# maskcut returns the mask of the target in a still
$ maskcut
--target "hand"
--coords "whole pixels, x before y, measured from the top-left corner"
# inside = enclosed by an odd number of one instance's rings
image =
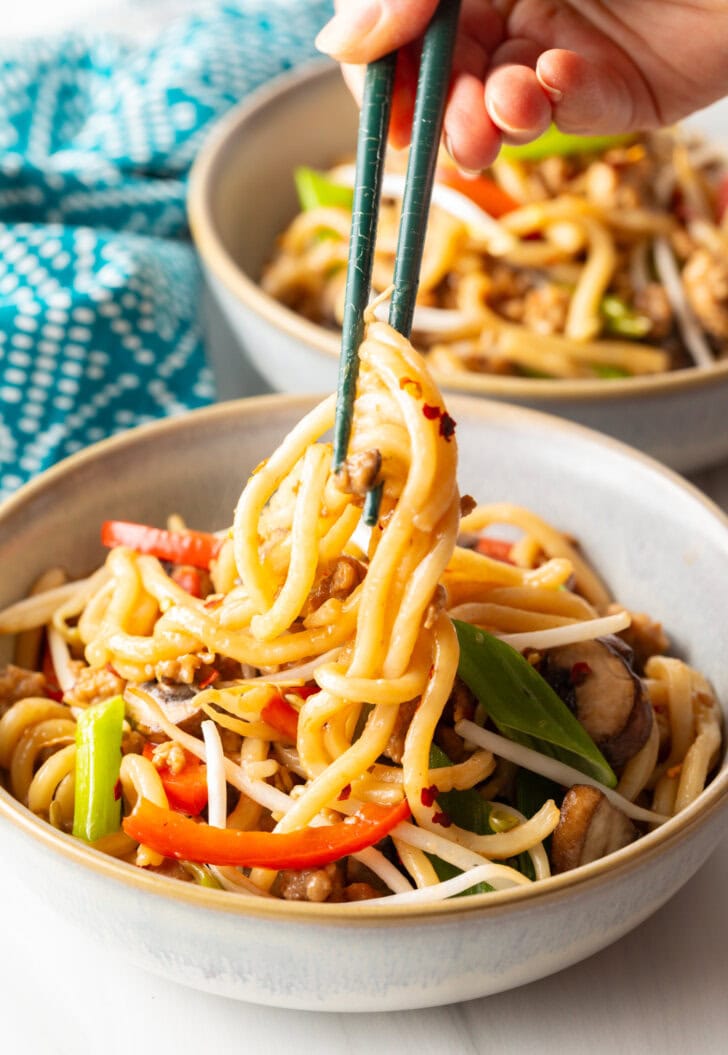
[[[502,141],[525,142],[538,136],[553,120],[564,132],[600,134],[642,130],[673,122],[728,93],[728,4],[719,0],[573,0],[462,0],[452,82],[444,123],[444,141],[453,158],[463,169],[478,171],[492,162]],[[416,85],[417,44],[439,0],[336,0],[337,14],[318,36],[318,47],[338,60],[355,95],[359,98],[363,77],[362,65],[395,49],[400,49],[390,138],[396,147],[408,144]]]

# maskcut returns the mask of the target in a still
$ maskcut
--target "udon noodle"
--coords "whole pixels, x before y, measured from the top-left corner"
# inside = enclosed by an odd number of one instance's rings
[[[458,492],[456,426],[418,352],[383,323],[373,322],[364,341],[349,455],[341,472],[332,469],[333,396],[308,413],[251,476],[241,494],[229,532],[197,535],[173,517],[165,531],[114,522],[103,529],[110,551],[104,565],[82,581],[66,582],[58,569],[47,574],[29,597],[0,613],[0,632],[16,635],[16,662],[0,678],[0,765],[11,793],[55,827],[142,868],[247,895],[312,901],[427,900],[527,885],[625,846],[695,800],[708,779],[720,752],[719,708],[706,678],[666,652],[667,643],[659,625],[614,603],[571,539],[530,511],[503,502],[479,507]],[[367,538],[360,523],[364,494],[382,483],[379,521]]]
[[[728,232],[725,161],[705,143],[678,131],[664,131],[606,145],[535,158],[501,155],[486,175],[466,180],[443,158],[434,194],[414,323],[414,341],[443,382],[469,372],[561,379],[615,378],[654,374],[687,366],[708,367],[728,350]],[[342,318],[350,211],[339,192],[353,183],[353,166],[340,164],[325,175],[329,183],[283,233],[262,278],[262,288],[289,307],[324,327],[339,328]],[[393,157],[385,179],[373,279],[375,293],[386,290],[391,282],[403,186],[402,161]]]

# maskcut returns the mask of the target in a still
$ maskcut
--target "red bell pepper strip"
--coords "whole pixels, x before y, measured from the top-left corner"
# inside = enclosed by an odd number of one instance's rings
[[[243,867],[262,867],[276,870],[318,868],[377,843],[411,813],[406,799],[394,807],[365,803],[353,817],[327,826],[312,827],[285,833],[246,831],[218,828],[195,821],[171,810],[166,810],[141,798],[134,810],[123,822],[123,828],[127,835],[167,857],[202,863]]]
[[[208,803],[207,766],[189,752],[185,751],[185,765],[179,772],[173,773],[166,765],[156,767],[163,785],[170,807],[174,810],[179,810],[191,816],[198,816]],[[155,745],[147,741],[143,750],[144,757],[152,761]]]
[[[296,743],[298,724],[298,711],[281,696],[273,696],[261,709],[261,718],[274,729],[292,742]]]
[[[174,563],[191,565],[196,568],[207,569],[222,547],[224,539],[208,533],[190,530],[174,532],[146,525],[123,521],[112,520],[102,523],[101,536],[102,544],[110,548],[120,545],[126,546],[138,552],[155,556],[162,560],[169,561]]]
[[[514,564],[510,556],[513,544],[511,541],[487,536],[481,536],[477,541],[475,545],[476,551],[490,558],[507,563]]]
[[[493,180],[485,176],[478,176],[471,178],[464,175],[454,166],[447,164],[440,167],[437,171],[437,181],[452,188],[471,200],[484,211],[495,218],[499,218],[507,213],[519,208],[519,203],[514,199]]]

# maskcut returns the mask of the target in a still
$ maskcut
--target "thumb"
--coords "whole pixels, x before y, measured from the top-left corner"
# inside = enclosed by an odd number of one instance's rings
[[[321,31],[316,40],[316,48],[341,62],[359,64],[367,63],[386,54],[419,37],[423,34],[437,6],[438,0],[337,0],[337,13]]]
[[[637,108],[635,99],[621,73],[612,66],[600,66],[571,51],[555,49],[543,52],[536,63],[536,77],[552,103],[555,122],[563,132],[578,134],[614,134],[633,130]]]

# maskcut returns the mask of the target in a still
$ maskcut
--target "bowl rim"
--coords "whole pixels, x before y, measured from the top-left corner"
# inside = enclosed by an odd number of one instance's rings
[[[192,237],[203,264],[241,304],[292,339],[302,342],[324,358],[339,359],[340,335],[310,322],[265,293],[256,281],[243,271],[228,251],[215,223],[213,205],[218,176],[231,150],[237,155],[237,147],[248,123],[308,85],[338,77],[338,67],[329,60],[314,59],[278,76],[254,92],[216,124],[202,145],[190,173],[187,201],[188,220]],[[576,399],[588,402],[650,396],[665,396],[714,383],[717,377],[728,381],[728,357],[705,368],[689,367],[660,374],[610,379],[534,379],[462,372],[455,376],[432,369],[438,385],[447,390],[488,397],[537,400],[544,404],[552,400],[556,404]]]
[[[291,920],[323,924],[372,926],[398,923],[436,924],[451,916],[500,915],[523,903],[525,911],[571,895],[576,890],[585,892],[642,868],[643,864],[668,851],[685,835],[691,835],[722,811],[728,811],[728,765],[724,758],[722,766],[696,800],[678,815],[621,850],[575,870],[547,878],[534,885],[421,905],[349,903],[318,904],[286,901],[205,888],[157,875],[106,855],[57,830],[31,812],[0,784],[0,815],[24,835],[103,878],[117,880],[130,889],[143,890],[194,908],[204,908],[234,916],[280,921]],[[154,440],[157,435],[216,425],[223,436],[230,433],[225,424],[241,415],[266,420],[272,410],[292,411],[295,420],[318,401],[316,396],[274,394],[227,402],[199,409],[182,416],[151,422],[107,439],[68,457],[18,490],[0,506],[0,522],[23,511],[27,505],[92,462]],[[622,457],[639,462],[699,506],[728,533],[728,516],[695,486],[643,453],[590,429],[535,410],[456,395],[451,405],[497,421],[523,421],[549,433],[564,433],[575,442],[587,440]]]

